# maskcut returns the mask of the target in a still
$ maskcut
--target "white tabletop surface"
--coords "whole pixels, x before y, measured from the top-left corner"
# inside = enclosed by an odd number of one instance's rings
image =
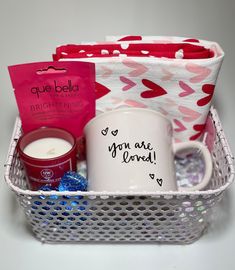
[[[213,102],[217,108],[232,150],[235,152],[235,127],[234,123],[235,103],[235,90],[234,86],[235,72],[235,0],[185,0],[181,1],[139,0],[108,0],[104,1],[78,0],[27,0],[0,0],[0,117],[1,124],[0,133],[1,178],[0,185],[0,269],[5,270],[80,269],[133,269],[137,270],[150,269],[209,269],[234,269],[235,261],[234,245],[235,241],[235,185],[231,186],[222,201],[217,212],[217,217],[204,236],[191,245],[127,244],[96,244],[54,245],[42,244],[32,236],[25,223],[25,218],[19,207],[13,194],[6,185],[3,177],[4,171],[3,167],[15,118],[18,113],[7,69],[8,65],[37,61],[51,60],[51,54],[57,45],[68,43],[77,43],[83,41],[102,41],[106,35],[132,34],[155,35],[170,35],[191,37],[217,41],[225,51],[226,55],[219,77]]]

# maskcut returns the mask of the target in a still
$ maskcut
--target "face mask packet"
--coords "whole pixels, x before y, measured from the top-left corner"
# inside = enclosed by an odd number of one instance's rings
[[[86,62],[74,61],[62,62],[40,62],[16,65],[8,67],[22,123],[23,132],[27,132],[45,126],[56,127],[65,129],[72,133],[77,138],[82,136],[84,127],[89,120],[95,116],[95,64]]]

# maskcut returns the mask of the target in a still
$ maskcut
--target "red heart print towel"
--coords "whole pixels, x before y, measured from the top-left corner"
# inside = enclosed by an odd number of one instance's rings
[[[68,60],[89,61],[96,64],[96,109],[100,112],[131,106],[135,107],[148,108],[161,112],[172,121],[174,130],[174,138],[178,141],[200,139],[199,131],[195,127],[203,127],[206,121],[207,115],[209,111],[217,79],[224,55],[224,53],[220,46],[215,42],[200,40],[192,38],[153,36],[111,36],[106,38],[106,41],[101,43],[97,42],[64,45],[57,47],[54,56],[54,60]]]

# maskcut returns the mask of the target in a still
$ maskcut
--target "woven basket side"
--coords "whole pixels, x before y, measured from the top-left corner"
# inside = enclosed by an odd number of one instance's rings
[[[192,242],[199,238],[211,220],[211,214],[213,207],[223,198],[224,190],[232,183],[234,176],[233,159],[228,145],[219,121],[216,111],[212,109],[210,114],[216,129],[216,138],[212,154],[214,169],[213,176],[208,190],[197,192],[184,193],[178,192],[170,192],[147,194],[143,193],[139,195],[132,196],[125,194],[118,194],[83,192],[56,192],[30,191],[26,189],[26,183],[24,171],[15,148],[17,139],[21,133],[21,124],[18,118],[16,122],[16,127],[13,136],[7,161],[5,177],[8,184],[15,192],[20,204],[24,211],[28,222],[39,241],[52,243],[101,241],[108,242],[152,242],[175,243],[187,244]]]
[[[212,106],[210,113],[213,122],[216,130],[216,136],[212,153],[213,165],[213,171],[212,180],[211,178],[209,189],[215,190],[222,191],[229,185],[233,182],[235,173],[234,166],[234,159],[232,154],[228,143],[222,127],[221,122],[215,109]]]

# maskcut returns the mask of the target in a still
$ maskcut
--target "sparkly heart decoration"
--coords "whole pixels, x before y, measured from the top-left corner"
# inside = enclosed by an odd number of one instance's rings
[[[66,172],[61,179],[58,189],[60,191],[85,191],[87,190],[88,182],[86,178],[75,172],[71,171],[67,172]]]

